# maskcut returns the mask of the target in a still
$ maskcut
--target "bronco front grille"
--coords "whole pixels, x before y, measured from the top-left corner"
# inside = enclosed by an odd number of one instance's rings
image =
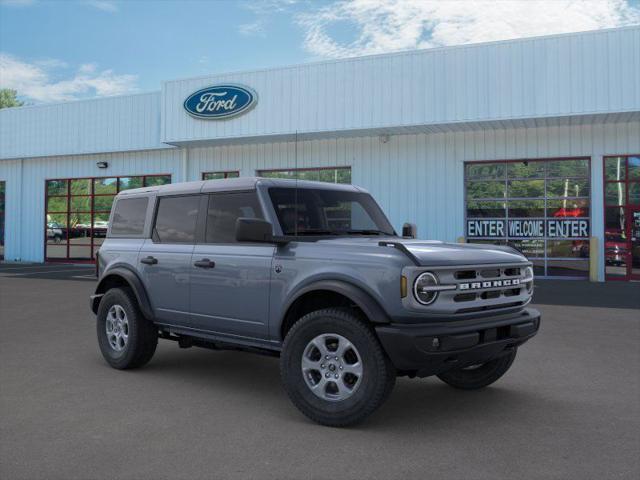
[[[530,301],[532,292],[532,278],[525,277],[528,273],[527,267],[521,264],[517,265],[495,265],[469,266],[454,268],[443,267],[428,269],[437,276],[439,285],[428,287],[438,291],[438,298],[428,309],[435,312],[454,314],[462,314],[512,308],[525,305]],[[413,280],[427,268],[418,268]]]
[[[526,292],[527,288],[527,279],[523,278],[523,270],[519,267],[492,268],[455,270],[452,276],[457,280],[456,291],[461,293],[456,294],[453,298],[455,302],[477,302],[477,306],[459,309],[458,312],[481,311],[494,308],[512,307],[526,302],[514,302],[514,298]]]

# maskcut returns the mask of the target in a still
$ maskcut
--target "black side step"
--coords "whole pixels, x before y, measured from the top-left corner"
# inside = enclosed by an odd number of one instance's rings
[[[280,351],[246,345],[234,344],[221,341],[215,341],[193,336],[178,334],[172,334],[161,329],[158,336],[159,338],[178,342],[179,348],[187,348],[196,347],[205,348],[213,350],[221,350],[240,351],[275,357],[280,355]]]

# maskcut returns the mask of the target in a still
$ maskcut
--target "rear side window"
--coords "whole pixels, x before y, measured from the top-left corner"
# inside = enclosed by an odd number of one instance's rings
[[[153,238],[155,242],[168,243],[195,243],[196,229],[200,197],[199,195],[189,195],[191,196],[160,197],[153,234]]]
[[[214,194],[209,196],[206,231],[206,243],[236,243],[236,220],[239,218],[258,218],[262,219],[263,215],[255,192],[240,192],[236,193]]]
[[[148,197],[139,197],[137,198],[131,198],[119,199],[115,206],[111,228],[111,234],[116,235],[140,235],[143,233],[148,202]]]

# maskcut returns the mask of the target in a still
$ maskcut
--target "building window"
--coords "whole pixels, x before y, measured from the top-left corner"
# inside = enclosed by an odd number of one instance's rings
[[[5,198],[6,182],[0,180],[0,260],[4,260],[5,230]]]
[[[120,191],[147,186],[160,185],[171,183],[171,175],[149,175],[147,176],[133,176],[94,178],[58,179],[46,181],[46,192],[45,259],[49,261],[63,260],[90,261],[95,258],[95,253],[105,239],[110,211],[116,194]]]
[[[324,168],[293,169],[271,170],[261,170],[257,172],[258,176],[268,178],[275,178],[294,179],[326,182],[330,183],[351,184],[351,167],[322,167]]]
[[[220,171],[216,172],[202,172],[202,180],[213,180],[217,179],[238,178],[239,176],[239,171]]]
[[[537,275],[551,277],[589,277],[590,199],[590,160],[586,158],[559,159],[488,162],[471,162],[465,164],[465,233],[467,241],[474,243],[507,244],[517,248],[531,260]]]
[[[613,156],[604,158],[604,230],[605,272],[607,280],[640,280],[640,154],[631,156]]]

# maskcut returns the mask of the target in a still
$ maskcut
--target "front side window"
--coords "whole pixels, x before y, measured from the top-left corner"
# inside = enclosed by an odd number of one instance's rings
[[[153,234],[153,238],[155,242],[166,243],[195,243],[196,229],[200,198],[200,195],[188,195],[190,196],[160,197]]]
[[[239,218],[264,218],[262,212],[258,199],[255,192],[239,192],[237,193],[213,194],[209,196],[206,231],[206,243],[236,243],[236,220]]]
[[[370,195],[365,193],[335,190],[280,188],[270,188],[269,193],[284,235],[395,235],[392,227],[382,211]]]
[[[141,235],[143,232],[148,202],[148,197],[141,198],[130,198],[121,199],[117,202],[115,207],[111,229],[111,234],[116,235]]]

